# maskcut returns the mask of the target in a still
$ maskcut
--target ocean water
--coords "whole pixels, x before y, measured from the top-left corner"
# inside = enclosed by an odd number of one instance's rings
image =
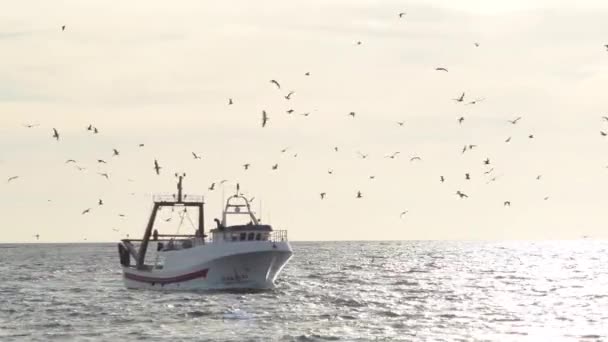
[[[357,341],[608,341],[608,242],[588,240],[541,242],[293,242],[295,255],[283,272],[275,290],[253,293],[201,292],[168,293],[127,289],[123,287],[115,244],[56,244],[0,245],[0,341]]]

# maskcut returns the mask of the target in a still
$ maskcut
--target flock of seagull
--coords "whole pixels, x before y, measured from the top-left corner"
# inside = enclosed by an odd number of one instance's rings
[[[452,99],[457,104],[476,105],[486,100],[485,98],[475,98],[469,99],[465,91]],[[487,183],[495,182],[498,178],[495,174],[490,158],[486,158],[480,162],[487,168],[483,173],[490,178]],[[265,128],[272,123],[266,110],[262,110],[261,117],[261,127]],[[151,170],[158,176],[163,168],[157,159],[153,159]],[[53,127],[51,137],[58,142],[62,141],[59,129]],[[470,196],[461,190],[456,190],[455,195],[458,199],[466,200]],[[85,129],[93,134],[100,134],[99,129],[90,123]],[[476,148],[475,144],[467,144],[462,147],[461,153],[463,154]],[[505,124],[515,125],[522,120],[522,116],[518,116],[505,122]],[[278,90],[282,90],[281,82],[272,78],[269,83]],[[69,159],[64,163],[73,165],[81,171],[86,169],[78,165],[76,160]],[[281,96],[286,100],[291,100],[296,93],[295,91],[290,91]],[[385,158],[394,159],[399,157],[401,151],[395,151],[385,156]],[[223,184],[229,180],[223,180],[209,184],[208,190],[213,191],[217,184]],[[345,113],[346,118],[357,119],[357,114],[353,111]],[[28,129],[39,127],[38,123],[27,123],[22,125]],[[422,162],[423,158],[419,156],[411,156],[409,162]],[[20,178],[19,174],[7,178],[7,183],[11,183],[16,181]],[[433,69],[438,72],[449,72],[448,67],[440,66]],[[112,157],[120,157],[120,152],[117,148],[112,148]],[[98,172],[98,175],[110,181],[110,175],[106,172]],[[325,200],[329,193],[323,191],[318,194],[320,200]],[[457,119],[457,125],[463,125],[466,119],[463,115]],[[356,190],[354,197],[360,199],[364,198],[362,191]],[[197,160],[203,159],[200,153],[191,152],[193,158]],[[241,164],[245,172],[251,168],[251,162]],[[87,208],[81,211],[82,216],[91,213],[93,208]],[[471,181],[471,173],[466,173],[462,176],[465,181]],[[446,177],[438,174],[438,182],[442,183],[446,182]],[[366,159],[369,155],[357,151],[359,158]],[[278,170],[280,164],[276,163],[270,166],[270,170]],[[503,200],[503,206],[511,207],[511,200]],[[236,104],[233,98],[228,98],[227,106]],[[404,210],[399,213],[400,218],[404,217],[409,211]],[[394,123],[400,127],[405,125],[405,121],[398,121]],[[97,164],[107,164],[105,159],[97,159]],[[96,205],[101,206],[105,205],[103,199],[99,199]],[[397,17],[402,18],[406,16],[406,12],[400,12]],[[289,109],[285,112],[289,115],[295,113],[294,109]],[[608,136],[608,132],[600,131],[601,136]],[[356,46],[362,45],[363,41],[355,41]],[[304,76],[311,77],[311,72],[304,72]],[[528,134],[528,139],[534,139],[534,134]],[[509,143],[511,139],[510,135],[503,143]],[[333,150],[338,153],[339,147],[334,145]],[[280,153],[286,153],[289,148],[283,148]],[[480,47],[479,42],[473,42],[476,48]],[[335,172],[330,168],[327,173],[331,175]],[[61,28],[62,33],[67,28],[64,24]],[[601,118],[608,122],[608,115]],[[535,180],[540,180],[542,175],[538,175]],[[40,238],[40,234],[35,234],[36,239]],[[305,117],[311,113],[301,113]],[[144,147],[144,143],[140,143],[138,147]],[[368,179],[376,179],[372,174]],[[125,217],[124,213],[118,216]],[[292,156],[297,158],[297,153]],[[164,221],[170,221],[170,217]],[[119,231],[115,227],[113,231]],[[544,200],[550,198],[546,196]],[[606,47],[608,51],[608,43]]]

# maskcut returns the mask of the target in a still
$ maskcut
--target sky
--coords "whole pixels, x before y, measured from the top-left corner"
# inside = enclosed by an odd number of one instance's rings
[[[154,194],[175,192],[175,172],[186,172],[184,192],[205,195],[207,229],[222,212],[222,198],[234,192],[236,182],[252,201],[257,214],[276,229],[287,229],[291,240],[530,239],[606,238],[605,209],[608,205],[608,138],[599,133],[608,130],[605,90],[608,83],[608,4],[604,1],[409,1],[329,0],[203,2],[188,0],[176,4],[163,1],[23,1],[6,4],[0,14],[0,200],[2,242],[40,242],[114,241],[143,234]],[[160,231],[192,232],[188,219],[180,226],[178,213],[161,212]],[[162,167],[160,176],[152,168],[156,158]],[[262,111],[268,112],[269,122],[262,128]],[[53,127],[61,133],[59,142],[52,138]],[[89,123],[98,128],[99,135],[86,130]],[[463,154],[464,145],[477,145]],[[452,100],[465,93],[463,103]],[[273,79],[282,85],[280,90],[269,81]]]

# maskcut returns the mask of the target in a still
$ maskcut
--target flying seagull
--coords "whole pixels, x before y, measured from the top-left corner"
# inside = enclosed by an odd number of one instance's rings
[[[466,119],[463,117],[461,117],[458,119],[458,123],[461,124],[462,124],[462,122]]]
[[[98,163],[102,163],[106,164],[107,162],[106,161],[102,159],[98,159],[97,161]]]
[[[463,92],[460,97],[453,99],[454,101],[458,102],[462,102],[464,101],[465,93]]]
[[[438,67],[434,69],[437,71],[443,71],[448,72],[448,69],[447,69],[443,67]]]
[[[310,76],[310,72],[306,72],[305,75],[306,76]]]
[[[274,164],[272,167],[272,170],[277,170],[278,168],[278,164]]]
[[[276,85],[279,90],[281,87],[280,85],[276,80],[272,79],[271,81],[270,79],[270,83],[272,83]]]
[[[479,103],[477,102],[481,102],[485,100],[485,98],[479,98],[481,99],[476,99],[465,104],[468,105],[473,105]]]
[[[481,45],[477,42],[474,43],[475,47],[479,47]]]
[[[607,136],[608,134],[608,133],[604,132],[605,131],[600,131],[600,134],[603,136]]]
[[[608,116],[602,116],[602,120],[603,119],[606,121],[608,121]]]
[[[483,161],[484,165],[489,165],[490,164],[490,160],[491,159],[487,158]]]
[[[444,176],[440,176],[440,181],[442,184],[445,180]]]
[[[119,156],[120,154],[120,153],[117,149],[113,149],[113,156]]]
[[[196,159],[201,159],[201,157],[194,152],[192,152],[192,154],[195,160]]]
[[[466,194],[461,192],[462,191],[457,191],[456,193],[459,197],[460,195],[461,200],[463,198],[468,198],[468,194],[467,196]]]
[[[9,177],[7,181],[7,183],[8,183],[19,178],[19,176],[11,176],[13,177]]]
[[[233,101],[232,98],[229,98],[228,105],[233,105]]]
[[[360,190],[359,192],[358,190],[356,198],[362,198],[362,194]]]
[[[503,205],[506,206],[510,206],[511,205],[510,201],[504,201]]]
[[[212,183],[208,189],[211,191],[213,191],[215,187],[215,183]]]
[[[470,180],[470,174],[469,173],[465,173],[465,178],[466,180]]]
[[[53,133],[52,137],[56,139],[58,142],[59,140],[59,134],[57,130],[58,129],[53,128]]]
[[[292,114],[294,111],[294,109],[290,109],[285,112],[288,114]]]
[[[28,128],[32,128],[40,125],[38,124],[23,124],[24,127]]]
[[[89,208],[85,209],[81,214],[83,215],[86,214],[90,212],[91,208]]]
[[[509,143],[511,139],[511,137],[509,137],[504,141],[507,143]]]
[[[320,198],[323,199],[325,198],[326,194],[327,193],[323,192],[321,193],[320,194]]]
[[[109,176],[108,173],[97,173],[100,175],[103,177],[104,177],[108,180],[109,180]]]
[[[70,159],[65,162],[66,164],[69,163],[76,163],[76,160],[72,159]]]
[[[401,152],[397,151],[393,153],[392,154],[385,157],[386,158],[395,159],[398,154],[401,154],[399,153]]]
[[[266,124],[269,119],[265,110],[263,110],[262,115],[262,127],[265,127]]]
[[[347,115],[349,115],[354,118],[356,114],[355,112],[351,112]]]
[[[294,91],[290,91],[285,97],[284,95],[285,99],[290,100],[291,96],[295,93]]]
[[[403,18],[406,14],[405,12],[400,12],[399,14],[399,18]]]
[[[410,162],[412,162],[416,160],[422,160],[421,157],[417,156],[412,157],[410,158]]]
[[[157,175],[160,175],[160,170],[161,168],[158,163],[156,159],[154,161],[154,169]]]
[[[359,152],[357,152],[362,159],[366,159],[368,156],[368,154],[364,154],[358,151]]]
[[[396,123],[400,126],[404,126],[405,122],[401,121],[399,121]]]
[[[66,25],[62,25],[61,29],[63,30],[61,31],[65,31]]]
[[[247,170],[249,169],[250,165],[251,164],[247,163],[243,165],[244,169]]]
[[[508,120],[508,122],[510,122],[512,124],[516,124],[522,117],[520,116],[513,120]]]
[[[104,204],[102,199],[99,199],[98,202],[99,207],[100,206]]]

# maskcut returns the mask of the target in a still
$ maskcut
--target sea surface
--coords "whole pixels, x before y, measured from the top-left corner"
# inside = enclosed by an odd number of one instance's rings
[[[427,241],[378,242],[293,242],[295,254],[280,277],[275,290],[254,293],[200,292],[171,293],[124,289],[122,282],[116,244],[52,244],[0,245],[0,341],[407,341],[608,341],[608,241],[583,240],[534,242],[449,242]]]

